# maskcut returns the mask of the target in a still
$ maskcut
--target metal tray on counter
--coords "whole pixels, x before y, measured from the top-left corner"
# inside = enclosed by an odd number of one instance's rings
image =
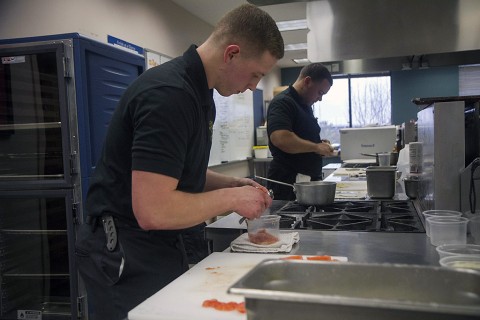
[[[432,319],[438,320],[455,319],[480,319],[480,272],[465,270],[460,271],[441,267],[392,264],[369,264],[326,262],[317,262],[297,260],[264,260],[229,288],[228,293],[244,295],[248,320],[265,319],[285,320],[298,319],[386,319],[390,320],[419,319],[425,320]]]

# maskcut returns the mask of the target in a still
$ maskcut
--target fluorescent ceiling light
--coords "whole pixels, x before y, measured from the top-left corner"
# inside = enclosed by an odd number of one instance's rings
[[[286,51],[306,50],[307,50],[308,46],[307,43],[298,43],[296,44],[285,44],[284,49]]]
[[[291,59],[297,64],[306,64],[310,63],[309,59],[307,58],[302,58],[300,59]]]
[[[298,30],[307,29],[307,21],[306,19],[303,19],[299,20],[293,20],[281,21],[277,22],[277,26],[279,29],[279,31],[287,31]]]

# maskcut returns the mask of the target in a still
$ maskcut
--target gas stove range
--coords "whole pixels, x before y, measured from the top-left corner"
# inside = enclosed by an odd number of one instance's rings
[[[294,201],[289,202],[273,213],[280,216],[280,229],[295,229],[343,231],[362,231],[385,232],[413,232],[424,233],[425,231],[415,208],[410,200],[381,200],[377,201],[338,201],[330,205],[322,206],[303,206]]]

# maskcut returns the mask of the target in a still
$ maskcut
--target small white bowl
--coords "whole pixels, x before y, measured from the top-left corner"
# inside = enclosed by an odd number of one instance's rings
[[[468,269],[480,272],[480,256],[474,255],[458,255],[456,256],[450,256],[442,258],[439,262],[441,266],[450,268],[459,269]]]
[[[437,247],[436,246],[436,251],[438,252],[440,259],[448,256],[469,255],[475,255],[480,256],[480,245],[470,244],[445,244]]]

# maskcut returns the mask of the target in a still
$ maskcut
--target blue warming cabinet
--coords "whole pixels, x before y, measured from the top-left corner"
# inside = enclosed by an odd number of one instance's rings
[[[0,284],[0,320],[7,319],[86,319],[86,296],[76,271],[74,248],[76,236],[76,227],[85,214],[83,207],[91,177],[100,154],[111,117],[121,96],[130,83],[144,71],[145,63],[144,56],[88,38],[77,33],[69,33],[45,36],[0,40]]]
[[[118,48],[108,44],[97,41],[76,33],[62,34],[2,40],[0,40],[0,45],[18,45],[33,46],[45,43],[54,43],[59,41],[68,40],[72,45],[73,53],[72,60],[65,63],[73,63],[74,83],[74,93],[77,113],[79,153],[81,176],[82,195],[84,200],[89,185],[89,181],[101,151],[107,128],[114,110],[121,96],[130,83],[140,75],[145,70],[145,61],[144,56]]]

